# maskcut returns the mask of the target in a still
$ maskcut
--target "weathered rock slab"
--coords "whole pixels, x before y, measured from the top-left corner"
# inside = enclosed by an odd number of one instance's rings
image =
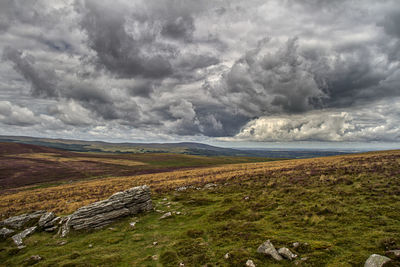
[[[21,229],[26,226],[36,224],[41,217],[44,213],[45,215],[46,211],[37,211],[16,216],[11,217],[4,220],[0,222],[0,227],[8,227],[14,229]]]
[[[145,185],[132,188],[122,192],[119,192],[113,195],[108,199],[96,202],[80,208],[72,214],[64,218],[63,219],[63,225],[61,229],[61,236],[64,236],[68,234],[70,228],[75,230],[88,229],[98,229],[114,221],[119,218],[130,215],[134,215],[140,212],[151,210],[153,207],[151,199],[150,188]]]
[[[268,255],[275,259],[275,260],[280,261],[283,259],[276,250],[274,246],[271,242],[272,241],[268,240],[262,244],[258,247],[257,252],[263,254]]]
[[[386,263],[390,261],[391,259],[385,256],[380,255],[376,254],[372,254],[367,260],[364,265],[364,267],[381,267]]]
[[[54,213],[52,212],[47,212],[41,216],[38,222],[38,226],[41,228],[45,228],[45,225],[49,223],[56,217]],[[51,227],[50,225],[47,227]]]
[[[17,246],[22,246],[23,244],[23,239],[28,236],[35,232],[37,228],[37,226],[35,226],[26,229],[20,233],[16,234],[17,235],[12,236],[12,238],[14,242]]]

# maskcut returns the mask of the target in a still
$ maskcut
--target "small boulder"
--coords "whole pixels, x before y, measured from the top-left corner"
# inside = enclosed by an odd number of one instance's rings
[[[136,222],[132,222],[129,224],[131,228],[135,228]]]
[[[186,186],[182,186],[182,187],[177,188],[176,191],[181,192],[182,191],[186,191],[187,189],[187,187]]]
[[[160,217],[160,219],[164,219],[168,218],[172,216],[172,213],[170,212],[168,212],[166,213]]]
[[[152,258],[155,262],[156,261],[159,259],[159,256],[157,255],[153,255]]]
[[[295,242],[292,244],[293,248],[297,249],[295,248],[297,248],[301,245],[300,244],[299,242]]]
[[[246,264],[245,266],[248,267],[256,267],[256,266],[252,260],[248,260],[247,259]]]
[[[287,259],[292,260],[298,257],[297,256],[297,255],[291,252],[288,248],[284,247],[278,250],[278,253],[283,256],[283,257]]]
[[[227,252],[224,256],[224,259],[229,259],[230,258],[230,254],[228,253]]]
[[[16,234],[17,235],[12,236],[12,238],[14,242],[17,246],[22,246],[23,244],[23,239],[28,236],[35,232],[37,228],[37,226],[33,226],[35,227],[31,227],[27,229],[26,229],[20,233]]]
[[[262,244],[258,247],[257,252],[263,254],[268,255],[275,259],[275,260],[280,261],[283,259],[276,250],[272,243],[271,244],[270,240],[268,240]]]
[[[42,257],[39,255],[32,255],[32,256],[26,259],[25,261],[27,265],[33,265],[37,263],[42,260]]]
[[[205,189],[210,189],[216,187],[217,187],[217,185],[213,183],[209,183],[205,185],[204,188]]]
[[[391,260],[390,258],[380,255],[376,254],[372,254],[367,260],[364,265],[364,267],[379,267],[383,266],[383,265]]]
[[[6,227],[2,227],[4,228],[0,229],[0,239],[5,239],[12,235],[15,231],[7,228]]]

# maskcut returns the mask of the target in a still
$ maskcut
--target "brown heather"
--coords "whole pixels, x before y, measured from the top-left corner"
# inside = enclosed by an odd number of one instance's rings
[[[248,181],[256,183],[267,183],[271,188],[276,184],[281,184],[305,186],[309,184],[317,184],[326,185],[338,183],[352,183],[345,176],[350,176],[366,177],[364,186],[368,186],[367,179],[375,173],[389,177],[400,177],[400,150],[393,151],[373,152],[369,153],[311,159],[304,159],[268,162],[239,164],[226,165],[221,167],[204,168],[134,176],[118,177],[81,181],[49,187],[34,189],[30,188],[14,193],[3,194],[0,198],[0,209],[1,219],[20,213],[42,209],[56,212],[58,214],[67,214],[71,213],[81,206],[106,198],[116,192],[124,190],[134,186],[146,184],[150,186],[155,194],[169,191],[181,186],[188,185],[199,187],[205,184],[213,182],[222,184],[234,181],[238,184]],[[398,179],[393,182],[398,184]],[[375,189],[371,188],[372,194]]]

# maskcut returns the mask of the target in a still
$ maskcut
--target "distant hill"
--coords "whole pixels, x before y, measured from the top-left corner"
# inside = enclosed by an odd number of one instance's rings
[[[253,149],[238,149],[218,147],[200,143],[191,142],[169,143],[111,143],[100,141],[90,141],[76,140],[58,139],[40,138],[21,136],[0,136],[0,142],[10,142],[36,145],[65,150],[79,152],[93,152],[116,153],[172,153],[207,156],[224,156],[247,157],[287,158],[307,158],[338,155],[347,154],[347,152],[331,150],[290,150],[276,149],[272,150],[262,149],[257,150]]]

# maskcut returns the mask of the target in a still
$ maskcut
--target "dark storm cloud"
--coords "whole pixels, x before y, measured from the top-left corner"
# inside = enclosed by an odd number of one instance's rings
[[[171,21],[167,21],[163,26],[161,32],[162,35],[170,38],[177,39],[181,39],[187,41],[191,41],[193,37],[193,33],[195,29],[193,18],[190,16],[181,16],[176,18]]]
[[[20,51],[16,49],[9,47],[5,47],[3,51],[3,60],[7,60],[11,61],[14,65],[15,70],[20,73],[23,77],[31,83],[32,87],[31,91],[33,96],[48,97],[54,97],[57,95],[56,86],[56,79],[54,71],[47,69],[37,69],[34,62],[35,60],[34,56],[25,55]]]
[[[397,140],[400,130],[395,125],[398,108],[400,69],[400,10],[397,2],[304,0],[298,1],[216,1],[203,0],[195,1],[170,0],[151,1],[65,0],[7,1],[0,2],[0,47],[3,59],[0,63],[0,94],[3,99],[0,115],[0,124],[29,127],[42,127],[44,132],[64,129],[74,135],[84,131],[93,137],[110,135],[172,138],[183,136],[231,137],[248,140],[354,140]],[[367,106],[379,109],[378,116],[369,113]],[[392,102],[390,111],[384,105]]]

